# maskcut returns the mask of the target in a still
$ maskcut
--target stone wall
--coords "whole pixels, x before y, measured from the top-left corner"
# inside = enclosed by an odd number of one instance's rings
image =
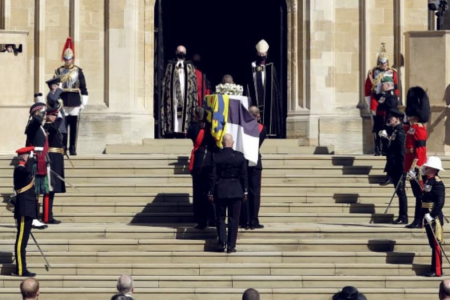
[[[24,85],[31,105],[34,92],[46,92],[45,82],[59,65],[62,47],[67,36],[71,35],[75,39],[76,53],[76,63],[84,69],[90,96],[89,105],[83,113],[78,153],[101,153],[107,144],[122,143],[139,143],[144,138],[154,137],[153,103],[154,11],[155,0],[40,0],[0,0],[6,30],[28,30],[27,79]],[[337,153],[371,153],[370,120],[364,108],[363,95],[364,80],[368,69],[374,66],[381,42],[385,42],[392,66],[398,67],[403,84],[404,78],[402,62],[405,46],[404,32],[412,30],[426,30],[428,26],[427,0],[287,0],[288,20],[288,100],[288,137],[300,139],[302,145],[333,145]]]

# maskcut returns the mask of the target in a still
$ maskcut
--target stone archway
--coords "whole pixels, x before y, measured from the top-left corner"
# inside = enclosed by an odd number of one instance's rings
[[[307,55],[308,51],[304,45],[305,37],[305,32],[303,24],[305,7],[304,0],[299,7],[299,0],[286,0],[286,34],[287,38],[286,53],[286,81],[285,88],[287,91],[285,96],[287,104],[287,122],[289,125],[289,118],[296,118],[295,126],[299,126],[298,120],[298,116],[304,117],[309,115],[309,104],[306,97],[308,84],[306,83],[304,74],[307,67],[304,63]],[[298,136],[295,128],[288,125],[287,137],[294,137]],[[147,28],[148,32],[155,33],[155,22],[149,22]],[[147,66],[147,70],[154,70],[155,66],[155,62],[153,58]],[[148,0],[152,8],[156,8],[157,0]],[[150,19],[155,21],[155,9],[151,9]],[[152,76],[149,85],[154,87],[154,77]],[[151,53],[154,57],[155,52]],[[152,99],[156,102],[156,98]]]

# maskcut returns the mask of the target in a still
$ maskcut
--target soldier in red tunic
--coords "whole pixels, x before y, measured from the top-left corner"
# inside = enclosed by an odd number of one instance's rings
[[[410,181],[413,192],[416,199],[414,221],[405,227],[410,228],[421,228],[423,216],[421,215],[422,197],[422,189],[421,166],[427,161],[426,145],[427,135],[427,131],[425,123],[429,122],[430,108],[429,99],[425,91],[420,87],[413,87],[408,90],[407,99],[407,105],[405,111],[409,122],[403,126],[406,133],[405,150],[404,172],[408,174],[406,178]]]
[[[383,42],[381,49],[381,51],[377,58],[377,66],[369,70],[365,85],[365,97],[367,105],[370,109],[372,118],[374,118],[376,115],[377,108],[382,90],[382,84],[381,80],[386,77],[392,77],[392,81],[394,82],[394,92],[397,97],[399,96],[398,82],[397,71],[393,68],[389,67],[389,61],[386,52],[385,45]],[[375,127],[372,131],[374,140],[374,153],[377,157],[382,154],[382,141],[378,134]]]

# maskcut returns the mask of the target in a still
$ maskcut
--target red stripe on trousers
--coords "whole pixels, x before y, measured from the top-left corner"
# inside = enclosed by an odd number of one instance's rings
[[[436,269],[435,271],[437,276],[442,276],[441,259],[441,249],[437,241],[434,241],[435,245],[435,256],[436,260],[435,261],[436,265]]]
[[[43,207],[43,219],[44,223],[48,223],[49,221],[49,194],[45,194],[44,196]]]

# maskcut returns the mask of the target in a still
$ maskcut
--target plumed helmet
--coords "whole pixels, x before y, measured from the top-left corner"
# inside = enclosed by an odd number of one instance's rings
[[[417,87],[412,87],[408,90],[407,97],[405,112],[407,116],[413,117],[417,117],[420,123],[428,123],[430,116],[430,104],[428,96],[426,92],[423,88],[416,86]]]
[[[387,52],[385,47],[385,43],[382,43],[382,45],[380,49],[380,52],[377,57],[377,63],[384,63],[388,62],[389,58],[388,60]]]
[[[75,58],[75,52],[74,45],[73,41],[71,37],[68,37],[63,48],[62,56],[62,60],[76,59]]]

